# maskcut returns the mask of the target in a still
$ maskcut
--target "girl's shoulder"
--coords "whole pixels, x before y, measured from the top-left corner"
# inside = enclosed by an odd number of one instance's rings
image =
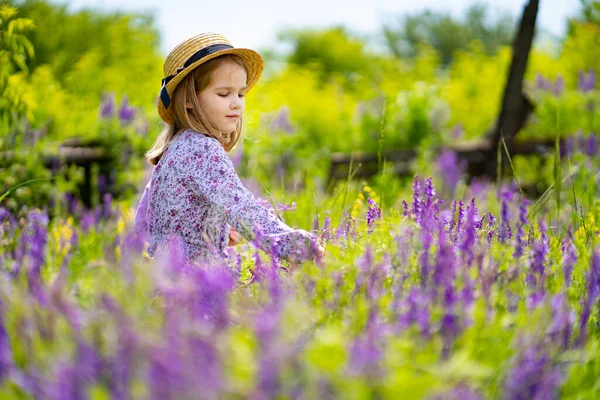
[[[212,148],[216,148],[221,147],[220,142],[216,139],[210,136],[190,129],[186,129],[180,133],[180,138],[179,136],[178,142],[182,143],[187,145],[194,146],[202,145],[205,149]]]

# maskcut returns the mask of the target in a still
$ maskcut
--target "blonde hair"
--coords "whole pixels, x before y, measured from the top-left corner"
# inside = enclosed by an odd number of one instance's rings
[[[227,54],[215,58],[201,64],[189,73],[177,86],[172,96],[172,103],[174,119],[172,124],[167,124],[157,138],[153,146],[145,155],[147,159],[152,165],[156,165],[173,140],[175,135],[182,130],[188,129],[206,134],[218,140],[223,146],[226,151],[230,151],[241,137],[242,125],[242,117],[238,121],[235,129],[232,133],[223,132],[212,126],[200,106],[197,95],[210,85],[213,71],[226,60],[233,61],[248,71],[241,57],[231,54]],[[186,104],[191,104],[191,109],[186,108]]]

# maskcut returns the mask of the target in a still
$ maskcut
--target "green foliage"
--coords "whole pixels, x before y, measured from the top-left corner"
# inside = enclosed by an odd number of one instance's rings
[[[114,92],[119,97],[127,95],[133,105],[144,107],[145,112],[153,111],[162,76],[161,56],[158,49],[158,34],[151,16],[140,14],[126,14],[93,10],[69,11],[66,5],[56,5],[44,0],[27,0],[19,4],[20,14],[32,20],[37,28],[26,36],[35,49],[36,57],[28,60],[26,65],[32,74],[22,83],[26,90],[31,104],[31,121],[35,127],[47,125],[48,129],[47,135],[55,141],[75,136],[84,136],[93,131],[96,124],[101,96],[104,92]]]
[[[323,80],[335,75],[339,75],[349,82],[356,80],[357,76],[364,75],[370,76],[374,68],[373,62],[375,57],[366,51],[364,41],[350,36],[346,29],[342,27],[323,30],[293,30],[282,32],[279,36],[281,40],[292,45],[293,49],[287,58],[287,62],[303,66],[308,66],[312,64],[316,69],[321,70]]]
[[[0,150],[3,146],[2,134],[10,126],[24,117],[31,118],[30,109],[31,105],[25,89],[23,79],[28,71],[27,62],[34,54],[34,48],[26,35],[34,26],[32,19],[17,17],[18,9],[5,4],[0,4],[0,91],[2,95],[0,99]]]
[[[493,55],[500,47],[511,43],[514,30],[514,19],[510,16],[505,14],[496,18],[490,23],[486,5],[476,4],[469,8],[463,21],[458,21],[446,12],[439,12],[428,10],[412,15],[405,15],[400,18],[398,26],[389,25],[384,26],[383,33],[388,48],[397,58],[413,57],[419,52],[419,46],[426,43],[434,47],[439,54],[443,65],[447,65],[451,63],[457,50],[467,50],[473,41],[480,42],[488,55]]]
[[[580,0],[582,7],[581,12],[582,16],[585,21],[593,23],[600,26],[600,2],[597,0]]]

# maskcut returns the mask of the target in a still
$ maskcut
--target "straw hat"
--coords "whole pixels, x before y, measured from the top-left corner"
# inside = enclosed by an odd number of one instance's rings
[[[263,60],[259,53],[253,50],[244,48],[234,48],[224,36],[214,33],[203,33],[179,43],[168,55],[163,68],[165,76],[162,81],[162,87],[159,95],[158,112],[163,121],[173,123],[173,107],[171,107],[171,97],[175,89],[188,73],[201,64],[221,55],[228,54],[234,54],[242,58],[247,68],[247,83],[248,91],[254,86],[261,76],[263,68]]]

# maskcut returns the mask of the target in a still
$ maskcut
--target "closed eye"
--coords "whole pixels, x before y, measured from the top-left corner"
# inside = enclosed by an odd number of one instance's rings
[[[221,97],[226,97],[230,94],[228,93],[226,94],[217,94]],[[246,97],[244,96],[246,95],[242,94],[237,95],[241,98]]]

